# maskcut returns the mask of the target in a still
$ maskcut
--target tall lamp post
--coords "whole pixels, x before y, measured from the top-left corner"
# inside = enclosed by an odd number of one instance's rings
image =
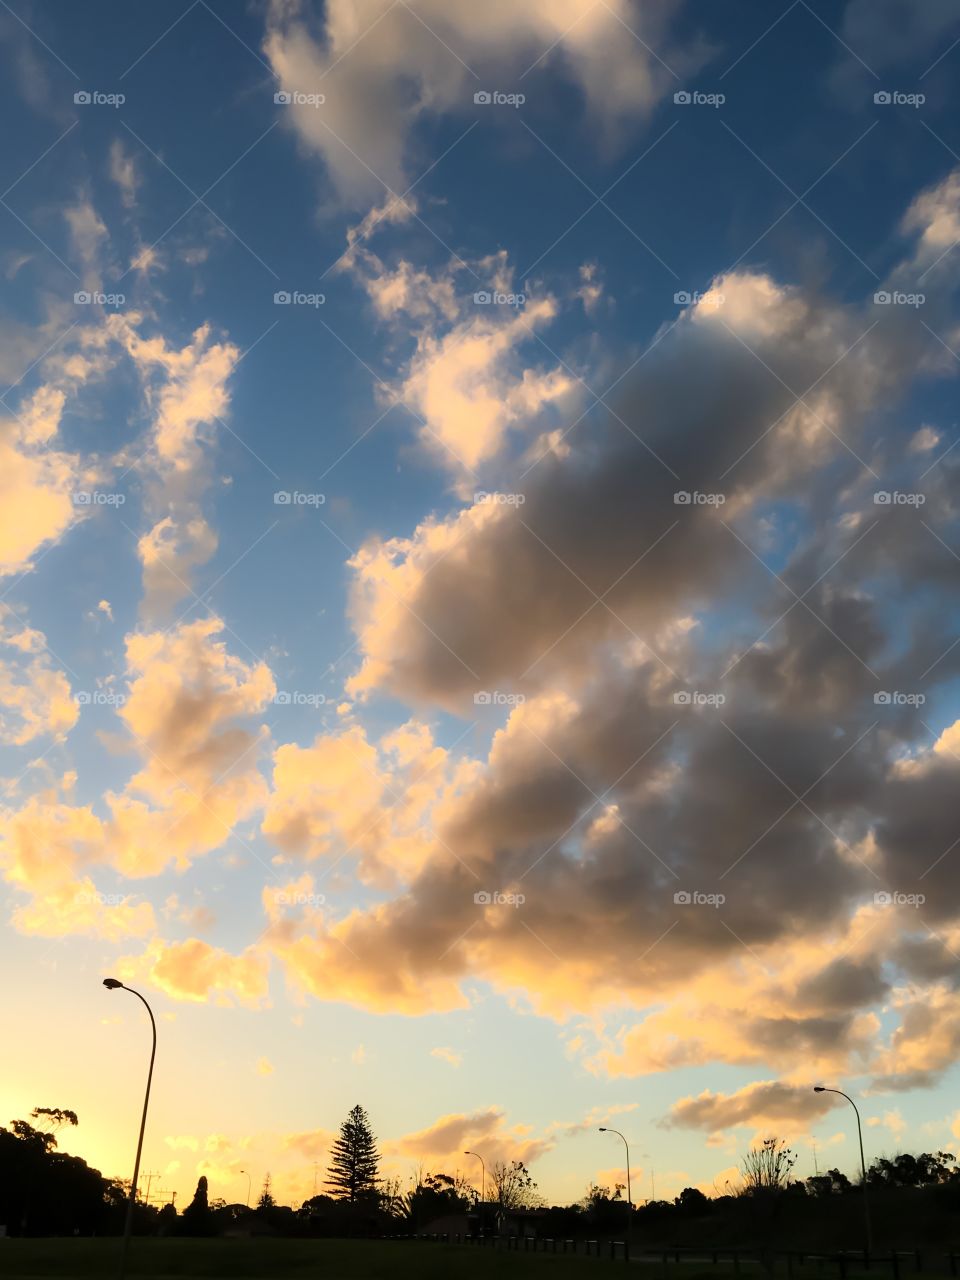
[[[628,1224],[627,1242],[629,1246],[632,1224],[632,1197],[629,1146],[625,1137],[621,1132],[610,1128],[600,1127],[599,1132],[611,1132],[619,1136],[624,1143],[626,1151],[627,1164]]]
[[[132,1229],[141,1157],[157,1043],[156,1024],[151,1008],[145,998],[138,992],[126,986],[119,980],[108,978],[103,980],[103,984],[108,990],[123,989],[135,995],[143,1004],[149,1015],[152,1031],[152,1046],[134,1168],[127,1205],[121,1254],[119,1274],[120,1280],[125,1280],[127,1256]]]
[[[246,1204],[247,1209],[249,1209],[251,1193],[251,1176],[249,1172],[241,1169],[239,1172],[247,1177],[248,1185],[248,1190]]]
[[[482,1157],[477,1153],[470,1151],[465,1151],[464,1154],[473,1156],[479,1160],[481,1164],[482,1175],[481,1190],[480,1213],[480,1219],[481,1235],[484,1235],[484,1216],[485,1190],[485,1165]]]
[[[853,1108],[856,1116],[861,1163],[862,1181],[864,1196],[864,1208],[867,1250],[869,1256],[873,1251],[866,1168],[865,1164],[860,1113],[855,1103],[851,1097],[842,1091],[822,1086],[814,1086],[814,1092],[818,1093],[829,1092],[835,1093],[847,1100]]]

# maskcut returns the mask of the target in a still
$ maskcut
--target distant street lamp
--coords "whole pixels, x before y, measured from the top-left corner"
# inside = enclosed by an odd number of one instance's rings
[[[867,1249],[868,1256],[872,1254],[872,1234],[869,1204],[866,1168],[865,1164],[860,1113],[852,1098],[841,1090],[820,1086],[814,1086],[814,1092],[818,1093],[827,1092],[832,1092],[846,1099],[854,1109],[856,1115],[862,1174],[862,1178]]]
[[[626,1150],[627,1164],[627,1192],[628,1214],[628,1248],[632,1224],[632,1197],[629,1147],[626,1139],[623,1134],[616,1130],[604,1127],[600,1127],[599,1132],[611,1132],[620,1137],[624,1144]]]
[[[248,1210],[249,1208],[251,1192],[251,1175],[245,1170],[240,1169],[240,1173],[246,1175],[248,1182],[248,1190],[246,1202],[246,1206]]]
[[[480,1209],[480,1218],[481,1234],[483,1234],[484,1217],[483,1210],[483,1206],[485,1202],[485,1165],[482,1157],[477,1153],[470,1151],[465,1151],[464,1154],[473,1156],[481,1162],[482,1175]]]
[[[126,1210],[119,1274],[120,1280],[124,1280],[129,1243],[132,1232],[134,1210],[136,1198],[141,1157],[157,1043],[156,1024],[152,1011],[147,1001],[139,992],[126,986],[119,980],[108,978],[103,980],[103,984],[108,990],[123,989],[137,996],[147,1010],[152,1028],[152,1046],[134,1168]]]

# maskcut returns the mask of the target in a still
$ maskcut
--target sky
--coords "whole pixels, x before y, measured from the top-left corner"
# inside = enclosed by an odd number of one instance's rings
[[[635,1199],[736,1186],[742,1154],[768,1134],[792,1142],[799,1176],[858,1164],[854,1116],[827,1084],[859,1099],[867,1156],[955,1146],[960,1007],[960,523],[956,381],[960,351],[959,11],[952,0],[779,0],[773,5],[632,0],[173,0],[159,5],[13,0],[0,6],[4,135],[0,207],[0,863],[6,1040],[0,1077],[0,1123],[46,1105],[79,1113],[61,1145],[115,1177],[131,1176],[150,1032],[140,1001],[100,984],[111,975],[143,992],[157,1015],[159,1047],[143,1160],[154,1200],[185,1203],[204,1174],[212,1196],[240,1202],[271,1173],[277,1198],[296,1204],[321,1187],[331,1137],[355,1102],[366,1107],[392,1177],[520,1158],[554,1203],[624,1179],[626,1136]]]

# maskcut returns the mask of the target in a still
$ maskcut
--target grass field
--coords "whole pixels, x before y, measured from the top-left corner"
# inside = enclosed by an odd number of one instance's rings
[[[250,1280],[406,1280],[447,1280],[451,1278],[511,1280],[515,1277],[543,1276],[543,1280],[563,1280],[575,1276],[583,1280],[584,1268],[600,1267],[606,1274],[610,1262],[496,1251],[421,1242],[255,1239],[213,1240],[135,1239],[131,1242],[127,1272],[131,1276],[160,1280],[184,1277],[241,1277]],[[0,1239],[0,1274],[7,1280],[24,1280],[28,1277],[56,1277],[60,1280],[109,1280],[117,1274],[120,1241],[115,1239],[47,1240],[24,1240]]]
[[[372,1241],[263,1239],[209,1240],[135,1239],[131,1245],[126,1274],[146,1280],[181,1280],[185,1277],[237,1277],[246,1280],[435,1280],[566,1280],[624,1274],[622,1260],[613,1265],[605,1258],[568,1257],[407,1241]],[[55,1277],[60,1280],[114,1280],[120,1258],[119,1239],[20,1240],[4,1239],[0,1241],[0,1275],[5,1280],[27,1280],[32,1277]],[[707,1261],[689,1259],[678,1264],[669,1259],[666,1280],[730,1280],[735,1272],[727,1259],[716,1266]],[[794,1280],[832,1280],[837,1268],[809,1260],[805,1267],[794,1266]],[[663,1280],[660,1257],[635,1258],[627,1273],[653,1280]],[[846,1280],[880,1280],[891,1274],[888,1262],[867,1273],[851,1268]],[[741,1259],[740,1280],[761,1280],[763,1273],[754,1259]],[[938,1280],[938,1271],[924,1270],[924,1280]],[[788,1275],[781,1259],[776,1275]],[[904,1266],[900,1275],[911,1277],[910,1266]]]

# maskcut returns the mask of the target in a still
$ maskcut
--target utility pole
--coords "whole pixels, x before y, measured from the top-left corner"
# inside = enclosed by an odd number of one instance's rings
[[[159,1172],[154,1171],[145,1173],[141,1175],[141,1179],[146,1178],[146,1193],[142,1198],[148,1206],[150,1202],[150,1193],[151,1185],[154,1179],[160,1179],[161,1176]]]

